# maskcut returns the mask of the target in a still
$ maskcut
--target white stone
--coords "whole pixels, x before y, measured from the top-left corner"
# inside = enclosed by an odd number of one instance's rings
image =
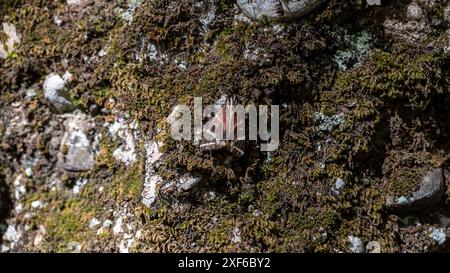
[[[106,228],[110,228],[112,226],[113,222],[110,220],[108,219],[104,221],[102,227]]]
[[[231,241],[236,244],[241,242],[241,234],[240,229],[236,227],[237,228],[234,228],[232,232],[232,236]]]
[[[92,218],[89,223],[88,226],[89,229],[92,229],[96,227],[101,223],[98,219],[94,218]]]
[[[15,199],[18,200],[24,195],[26,194],[26,188],[22,183],[22,175],[18,175],[14,181],[14,185],[15,189],[14,191],[15,195]]]
[[[67,247],[67,250],[72,253],[80,253],[81,251],[81,244],[78,242],[69,242],[66,247]]]
[[[8,57],[8,55],[14,52],[15,48],[20,42],[20,35],[18,34],[15,26],[11,24],[5,22],[3,23],[2,24],[3,32],[7,37],[7,38],[4,44],[0,41],[0,59],[4,59]]]
[[[344,188],[346,184],[341,178],[338,178],[335,183],[335,189],[340,190]]]
[[[359,237],[353,236],[349,235],[351,236],[348,236],[348,239],[350,243],[350,250],[354,253],[363,253],[365,248],[363,242]]]
[[[339,195],[342,189],[344,189],[345,185],[346,185],[345,181],[340,178],[337,178],[335,182],[335,184],[333,188],[332,189],[332,193],[335,195]]]
[[[23,204],[22,203],[18,203],[15,207],[14,209],[16,213],[20,213],[21,212],[23,208]]]
[[[32,99],[33,98],[36,96],[36,93],[34,89],[30,88],[26,90],[26,97],[24,97],[28,100]]]
[[[21,236],[20,232],[17,231],[16,227],[12,225],[8,225],[7,229],[3,235],[3,240],[6,241],[10,242],[12,246],[20,240]]]
[[[70,95],[65,87],[65,80],[55,73],[52,73],[46,77],[43,85],[44,93],[45,98],[49,100],[50,103],[54,106],[57,111],[62,112],[68,111],[73,109],[73,105],[71,101]]]
[[[37,231],[35,236],[33,240],[33,245],[36,246],[40,245],[42,242],[46,233],[46,229],[45,228],[43,225],[39,225],[38,231]]]
[[[157,194],[157,187],[161,184],[163,180],[162,179],[159,175],[153,175],[149,177],[145,176],[144,188],[141,194],[142,199],[142,203],[147,207],[149,208],[153,205],[156,200]]]
[[[43,204],[42,203],[40,200],[36,200],[38,201],[34,201],[31,203],[31,207],[34,208],[41,208]]]
[[[76,6],[74,5],[79,5],[81,4],[81,0],[67,0],[67,4],[69,5]]]
[[[122,253],[129,253],[129,248],[133,245],[134,241],[134,240],[130,234],[124,234],[124,238],[119,244],[119,252]]]
[[[33,173],[32,168],[31,167],[27,167],[25,170],[25,175],[28,177],[32,177]]]
[[[72,190],[73,194],[78,194],[84,186],[88,183],[88,179],[86,178],[82,178],[78,179],[75,185]]]
[[[117,235],[123,232],[122,228],[123,218],[121,217],[119,217],[116,221],[113,227],[113,232],[116,236]]]
[[[58,16],[54,16],[53,20],[54,22],[57,26],[61,26],[62,25],[62,21]]]
[[[72,74],[68,71],[67,70],[63,76],[64,83],[65,82],[69,82],[73,80],[73,74]]]
[[[381,246],[379,242],[377,241],[370,241],[366,246],[366,252],[369,253],[381,253]]]

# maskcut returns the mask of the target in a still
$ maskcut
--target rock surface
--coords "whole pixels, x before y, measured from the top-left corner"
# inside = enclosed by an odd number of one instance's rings
[[[72,110],[74,106],[73,105],[68,91],[65,86],[65,81],[62,77],[55,73],[48,75],[45,79],[43,86],[44,90],[44,95],[54,107],[58,112],[64,112]]]
[[[442,168],[438,168],[427,172],[422,178],[419,185],[419,189],[407,195],[398,196],[394,197],[389,195],[386,200],[386,204],[388,208],[411,209],[423,207],[429,207],[440,203],[443,199],[445,195],[446,189],[446,185],[444,179],[443,172]]]
[[[321,4],[327,0],[237,0],[238,5],[242,11],[245,15],[252,19],[258,20],[266,17],[270,19],[281,20],[292,19],[304,16],[311,11]]]
[[[66,0],[56,4],[51,1],[4,1],[0,9],[0,44],[4,46],[0,63],[0,174],[0,252],[276,252],[444,252],[449,250],[450,212],[446,205],[442,175],[449,176],[447,137],[450,133],[448,103],[450,42],[448,1],[419,0],[402,2],[386,1],[375,7],[376,1],[325,1],[313,10],[307,9],[323,1],[254,1],[180,0],[152,1],[132,0],[116,1]],[[280,104],[280,144],[276,152],[260,153],[258,141],[248,142],[248,156],[236,159],[221,151],[201,152],[196,142],[172,140],[170,111],[184,104],[192,107],[192,97],[202,96],[204,105],[215,104],[219,109],[231,97],[242,104]],[[388,194],[392,205],[384,210]]]
[[[377,241],[371,241],[367,243],[366,248],[366,252],[369,253],[381,253],[381,246],[379,242]]]
[[[423,13],[422,15],[422,10],[419,5],[415,2],[412,2],[407,8],[407,10],[406,17],[411,20],[415,20],[417,21],[421,19],[422,19]]]
[[[91,141],[85,133],[93,128],[93,124],[89,117],[80,113],[65,115],[64,123],[65,131],[61,141],[61,152],[63,157],[62,164],[63,168],[68,171],[79,172],[87,171],[91,169],[95,166],[94,151]]]

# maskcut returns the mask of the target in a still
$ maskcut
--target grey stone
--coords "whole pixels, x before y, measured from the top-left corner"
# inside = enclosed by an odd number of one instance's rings
[[[407,7],[407,11],[406,16],[409,20],[413,20],[417,21],[421,19],[423,14],[422,11],[422,10],[418,4],[414,2],[413,2]]]
[[[88,171],[94,167],[96,162],[95,161],[92,152],[87,149],[81,147],[79,148],[71,145],[65,159],[64,169],[68,171],[79,172]]]
[[[443,169],[439,168],[428,172],[423,178],[420,187],[418,191],[413,193],[414,203],[418,204],[416,205],[429,206],[434,205],[440,202],[443,198],[445,194],[445,184],[443,174]]]
[[[427,172],[422,178],[420,183],[419,190],[413,192],[407,196],[395,196],[397,197],[389,196],[386,197],[386,206],[391,209],[414,209],[422,207],[428,207],[436,205],[440,203],[443,199],[445,195],[446,189],[442,168],[437,168]]]
[[[91,169],[95,166],[96,162],[94,158],[94,150],[91,142],[85,132],[87,132],[95,127],[90,117],[80,113],[75,114],[66,114],[65,117],[64,126],[65,130],[64,135],[61,141],[61,145],[60,149],[64,157],[62,164],[63,168],[68,171],[79,172],[87,171]]]
[[[66,247],[67,247],[68,252],[73,253],[80,253],[81,251],[81,244],[78,242],[69,242]]]
[[[327,0],[238,0],[237,3],[242,12],[248,17],[252,19],[258,20],[266,17],[270,19],[279,20],[284,20],[297,18],[305,15],[321,4]]]
[[[65,81],[57,74],[54,73],[47,76],[44,82],[43,89],[44,87],[44,94],[45,98],[49,101],[58,112],[64,112],[68,111],[73,110],[74,106],[72,103],[69,93],[65,86]]]

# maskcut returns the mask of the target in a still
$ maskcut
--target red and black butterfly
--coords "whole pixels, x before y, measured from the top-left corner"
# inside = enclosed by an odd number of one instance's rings
[[[215,150],[219,150],[223,148],[227,148],[234,156],[239,157],[244,155],[245,147],[245,139],[226,140],[226,135],[228,130],[233,130],[235,138],[236,138],[238,131],[239,126],[240,126],[242,122],[245,129],[245,118],[242,120],[238,120],[238,115],[233,109],[233,101],[231,98],[216,114],[211,121],[213,125],[212,124],[210,130],[203,131],[204,137],[200,144],[200,149],[207,151]],[[204,138],[207,133],[209,136],[208,138]]]

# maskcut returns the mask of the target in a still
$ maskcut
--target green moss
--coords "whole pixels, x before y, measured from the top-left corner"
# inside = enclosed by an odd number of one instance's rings
[[[143,169],[144,165],[142,160],[135,163],[129,167],[122,167],[115,173],[117,173],[109,184],[107,185],[106,190],[117,202],[124,200],[140,200],[140,194],[142,190],[144,173]]]

